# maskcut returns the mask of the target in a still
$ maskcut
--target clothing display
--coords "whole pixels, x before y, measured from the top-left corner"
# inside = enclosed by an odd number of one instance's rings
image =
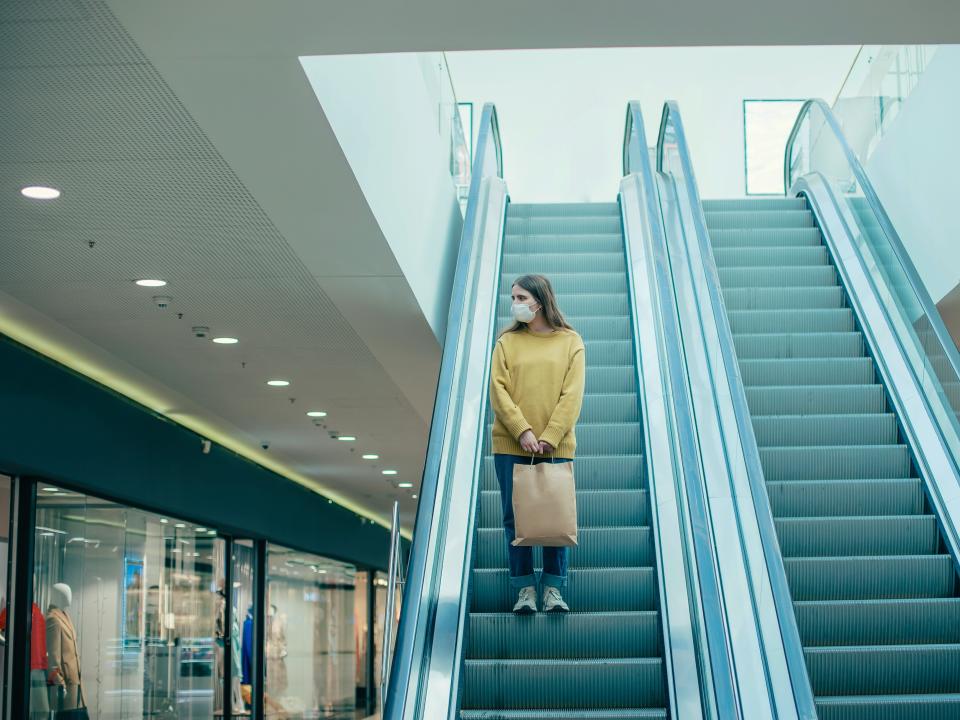
[[[557,457],[574,458],[576,448],[575,423],[580,413],[585,379],[584,345],[579,335],[570,329],[542,335],[524,329],[505,333],[498,339],[493,354],[490,383],[490,395],[495,417],[492,433],[494,454],[526,455],[518,440],[528,428],[539,439],[553,445]]]
[[[30,670],[47,670],[48,666],[46,632],[45,619],[38,605],[33,603],[32,608],[30,651],[31,658],[30,663]],[[0,611],[0,632],[6,632],[7,616],[7,610],[5,606]]]
[[[50,708],[56,711],[74,709],[80,707],[81,686],[80,665],[76,630],[70,617],[67,612],[73,595],[70,587],[62,583],[56,583],[51,590],[51,600],[46,620],[47,652],[51,678],[57,670],[56,679],[50,693]]]
[[[286,691],[288,685],[287,670],[285,659],[287,655],[286,614],[278,613],[275,606],[271,606],[271,610],[267,619],[265,655],[267,677],[266,691],[277,695],[282,694]]]
[[[253,608],[251,605],[246,614],[243,626],[242,639],[242,668],[241,681],[243,685],[251,685],[253,673]]]

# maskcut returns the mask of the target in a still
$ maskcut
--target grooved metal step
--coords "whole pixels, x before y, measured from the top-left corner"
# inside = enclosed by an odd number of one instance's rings
[[[949,597],[955,593],[956,579],[952,560],[948,554],[893,557],[784,558],[784,564],[794,601],[819,600]]]
[[[465,660],[464,667],[462,707],[470,709],[491,706],[501,708],[528,709],[564,708],[579,709],[594,709],[598,706],[628,708],[650,706],[662,706],[665,702],[662,679],[663,667],[661,658],[607,658],[601,659],[552,660]]]
[[[934,554],[939,540],[935,518],[926,514],[917,516],[781,518],[775,520],[780,546],[784,557],[801,557],[822,556],[837,557]]]
[[[867,414],[827,415],[813,415],[753,415],[753,424],[757,441],[760,446],[851,445],[887,445],[896,444],[898,437],[896,418],[893,414]]]
[[[728,310],[818,309],[837,308],[843,307],[844,299],[840,287],[823,287],[737,288],[731,288],[723,292],[724,303]]]
[[[815,223],[812,213],[807,210],[752,210],[745,211],[735,210],[713,211],[704,212],[707,226],[710,231],[721,229],[764,228],[791,228],[814,227]]]
[[[467,651],[471,658],[488,659],[555,658],[555,659],[657,657],[660,652],[659,619],[657,611],[621,612],[573,613],[563,616],[542,612],[531,616],[516,616],[511,613],[472,613],[469,617],[469,643]]]
[[[855,329],[853,314],[849,308],[830,308],[828,309],[799,309],[785,312],[781,309],[767,310],[729,310],[728,314],[731,330],[734,334],[745,333],[818,333],[851,332]]]
[[[882,385],[877,384],[863,385],[808,385],[801,388],[788,386],[744,387],[751,414],[758,415],[769,415],[779,413],[794,415],[803,414],[818,415],[823,414],[883,412],[888,407]]]
[[[656,583],[652,567],[600,568],[574,568],[569,569],[568,584],[563,594],[571,608],[584,612],[607,611],[639,611],[656,609]],[[505,568],[495,569],[475,569],[473,571],[473,604],[471,610],[475,612],[510,612],[516,599],[516,591],[509,586],[508,572]]]
[[[503,259],[502,271],[507,273],[526,274],[542,274],[547,275],[557,272],[571,273],[576,272],[625,272],[625,256],[621,253],[568,252],[561,254],[546,254],[542,253],[524,254],[513,252],[504,254]]]
[[[909,477],[911,468],[908,450],[904,445],[873,445],[869,446],[812,446],[799,448],[787,447],[761,447],[759,451],[766,479],[772,481],[872,478],[896,478]]]
[[[803,643],[807,646],[872,645],[919,643],[923,644],[944,643],[960,643],[960,598],[919,598],[858,601],[799,602],[794,605]]]
[[[801,385],[840,385],[871,384],[876,380],[872,359],[863,357],[861,358],[833,358],[829,359],[811,358],[767,359],[745,359],[740,361],[741,374],[744,384],[751,387],[766,386]]]
[[[577,453],[575,469],[576,483],[578,490],[617,489],[646,488],[644,460],[642,455],[622,456],[591,456]],[[492,455],[484,458],[481,473],[481,490],[499,490],[498,482],[496,478]]]
[[[733,337],[738,358],[742,360],[753,359],[829,358],[849,358],[862,357],[864,353],[864,344],[862,335],[858,332],[836,332],[812,333],[740,333]]]
[[[821,695],[845,694],[850,695],[947,693],[960,693],[960,645],[918,645],[809,648],[804,651],[812,684]]]
[[[925,498],[921,481],[915,478],[872,480],[868,479],[767,482],[767,491],[774,517],[799,517],[877,515],[910,515],[923,513],[925,506]]]
[[[649,527],[634,526],[630,527],[607,526],[603,527],[579,527],[578,532],[578,545],[570,549],[570,565],[579,568],[626,567],[651,567],[655,560],[652,532]],[[503,528],[487,528],[477,529],[475,568],[501,568],[507,566],[507,550]],[[542,549],[534,547],[533,560],[535,568],[542,569]]]
[[[717,248],[732,247],[794,247],[804,245],[812,246],[822,244],[822,237],[818,228],[756,228],[754,229],[714,229],[710,231],[710,236],[713,247]]]

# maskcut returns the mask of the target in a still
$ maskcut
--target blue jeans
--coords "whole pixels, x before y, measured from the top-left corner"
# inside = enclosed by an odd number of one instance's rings
[[[515,521],[512,500],[513,482],[513,466],[519,463],[530,463],[531,457],[506,454],[494,454],[494,465],[500,489],[504,528],[508,551],[511,586],[515,588],[534,586],[538,583],[534,572],[532,546],[515,546],[511,544],[515,537]],[[567,571],[569,559],[569,547],[543,547],[543,569],[541,580],[545,586],[562,587],[567,584]],[[572,460],[563,458],[536,457],[533,463],[550,462],[569,462]]]

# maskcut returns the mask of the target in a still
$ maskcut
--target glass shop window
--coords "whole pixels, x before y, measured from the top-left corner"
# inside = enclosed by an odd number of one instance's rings
[[[11,514],[11,492],[12,482],[9,477],[0,474],[0,698],[5,698],[6,658],[6,635],[7,631],[6,622],[9,597],[8,566],[10,542]],[[0,704],[0,719],[5,716],[5,709]]]
[[[329,718],[351,720],[355,717],[356,641],[354,622],[355,600],[355,567],[275,545],[269,545],[267,552],[266,644],[265,651],[266,676],[264,709],[266,718],[276,719]]]
[[[223,616],[224,543],[213,530],[195,524],[138,510],[43,483],[37,488],[33,622],[31,636],[31,717],[38,720],[58,711],[86,707],[91,719],[170,718],[209,719],[222,712]]]

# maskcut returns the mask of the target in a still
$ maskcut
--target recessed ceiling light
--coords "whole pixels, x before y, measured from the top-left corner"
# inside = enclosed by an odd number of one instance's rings
[[[398,488],[409,488],[413,487],[413,484],[409,482],[402,482],[398,483]]]
[[[39,534],[42,537],[53,537],[55,533],[51,532],[43,532]]]
[[[267,385],[274,387],[285,387],[290,385],[290,381],[279,379],[272,379],[267,381]]]
[[[209,535],[216,535],[216,531],[214,530],[208,530],[207,533]]]
[[[207,529],[204,527],[197,527],[195,528],[196,532],[206,532]]]
[[[45,487],[42,489],[46,492],[59,492],[59,488],[55,487]]]
[[[176,523],[175,526],[177,528],[184,528],[186,524],[182,523]]]
[[[135,284],[142,287],[163,287],[167,285],[167,281],[159,279],[140,279],[135,281]]]
[[[309,411],[305,414],[309,417],[318,418],[326,417],[327,413],[323,411],[313,410],[315,411]]]
[[[398,473],[398,471],[394,469],[386,469],[382,471],[383,476],[384,475],[390,475],[390,476],[399,474]]]
[[[379,455],[377,454],[364,454],[363,456],[362,454],[362,459],[367,460],[374,460],[379,459]]]
[[[231,337],[216,337],[211,340],[215,343],[220,344],[229,345],[236,344],[239,342],[237,338]]]
[[[337,440],[345,442],[351,442],[356,440],[356,437],[351,435],[342,435],[337,437]]]
[[[28,186],[21,189],[21,194],[32,199],[45,200],[55,199],[61,196],[61,191],[55,188],[44,186]]]
[[[165,524],[169,523],[169,520],[165,518],[161,518],[160,521],[160,523]]]
[[[411,497],[413,499],[417,499],[418,497],[418,495],[416,494],[412,494]]]

